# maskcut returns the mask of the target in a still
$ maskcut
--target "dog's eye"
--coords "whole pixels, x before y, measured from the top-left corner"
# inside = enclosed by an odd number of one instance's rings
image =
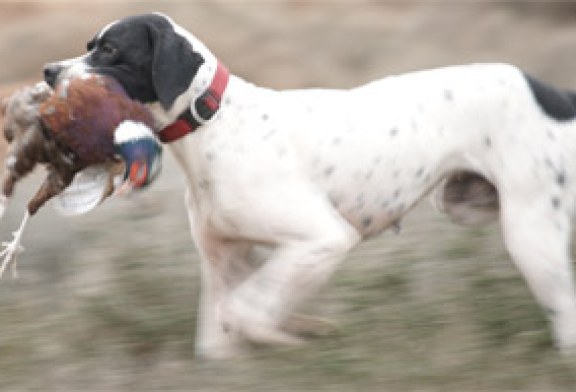
[[[115,54],[116,54],[117,49],[111,45],[107,43],[104,43],[100,48],[101,52],[106,55],[111,56]]]

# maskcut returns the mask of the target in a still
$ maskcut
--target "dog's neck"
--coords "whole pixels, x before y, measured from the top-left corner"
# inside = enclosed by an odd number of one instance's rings
[[[228,84],[230,75],[226,67],[218,61],[211,77],[202,80],[201,87],[198,91],[193,91],[194,94],[191,100],[190,106],[181,113],[176,120],[164,127],[158,132],[158,136],[161,141],[165,143],[169,143],[179,139],[194,131],[211,120],[221,108],[221,104]]]
[[[197,71],[187,91],[176,99],[169,110],[165,110],[159,102],[148,105],[154,116],[157,129],[162,129],[176,121],[184,112],[190,111],[195,118],[200,118],[194,107],[194,103],[208,89],[216,74],[219,62],[215,55],[199,39],[164,15],[169,20],[173,27],[175,33],[185,38],[191,45],[194,51],[202,57],[204,61]]]

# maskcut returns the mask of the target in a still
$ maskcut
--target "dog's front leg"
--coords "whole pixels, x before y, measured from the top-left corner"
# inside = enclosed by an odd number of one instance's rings
[[[252,271],[248,256],[251,248],[249,243],[242,241],[223,240],[205,231],[195,237],[196,243],[201,254],[202,259],[200,267],[201,271],[201,287],[196,334],[196,352],[199,357],[218,359],[232,357],[239,355],[243,349],[240,336],[229,329],[221,321],[220,304],[227,299],[233,289],[239,285]]]
[[[295,308],[306,300],[322,286],[345,255],[360,239],[359,235],[333,208],[323,196],[303,189],[296,184],[291,187],[282,187],[283,193],[277,197],[269,190],[266,198],[258,201],[259,210],[252,210],[253,214],[237,222],[238,226],[244,225],[245,234],[256,241],[275,245],[274,249],[269,259],[244,282],[221,304],[222,320],[227,329],[239,334],[252,342],[275,344],[298,344],[301,340],[282,331],[282,326]],[[277,204],[283,197],[292,202]],[[291,190],[289,195],[287,189]]]

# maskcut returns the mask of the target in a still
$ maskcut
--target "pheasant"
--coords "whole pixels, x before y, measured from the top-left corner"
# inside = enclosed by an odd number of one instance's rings
[[[58,195],[61,208],[72,214],[88,212],[114,192],[114,178],[123,173],[124,188],[138,189],[149,185],[158,175],[161,165],[161,146],[156,140],[152,115],[144,105],[129,98],[121,86],[114,79],[98,75],[85,78],[79,78],[62,81],[53,92],[44,82],[17,91],[2,103],[4,135],[10,145],[6,161],[6,168],[0,196],[0,217],[4,210],[8,199],[12,196],[16,182],[32,171],[37,164],[43,164],[47,170],[47,176],[39,189],[29,202],[25,216],[11,243],[2,243],[6,247],[0,254],[4,258],[0,268],[0,277],[11,263],[15,267],[16,256],[22,249],[20,245],[22,234],[29,220],[45,202]]]

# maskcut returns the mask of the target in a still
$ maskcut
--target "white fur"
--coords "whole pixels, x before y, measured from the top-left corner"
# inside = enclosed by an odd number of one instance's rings
[[[112,27],[118,23],[118,21],[113,21],[100,30],[97,36],[97,39],[99,39]]]
[[[279,329],[291,312],[325,282],[351,246],[392,226],[448,174],[458,170],[474,170],[497,185],[504,211],[503,222],[507,247],[540,303],[548,309],[558,345],[567,352],[576,348],[576,302],[567,247],[576,181],[576,135],[574,122],[559,123],[547,117],[536,103],[521,72],[510,65],[480,64],[419,72],[386,78],[349,91],[327,90],[274,91],[254,86],[232,76],[224,98],[225,104],[213,122],[171,146],[189,180],[188,206],[193,237],[202,256],[203,284],[197,342],[199,353],[213,357],[233,355],[240,351],[242,339],[291,344],[295,342]],[[261,268],[240,274],[236,271],[246,269],[248,248],[263,243],[273,247],[272,255]],[[551,166],[566,173],[568,180],[564,189],[558,189]],[[561,199],[561,207],[556,209],[551,201],[556,193]],[[553,132],[556,142],[551,142],[546,132]]]
[[[65,83],[74,78],[82,78],[84,79],[90,77],[89,68],[85,61],[89,54],[86,54],[81,56],[63,61],[59,63],[62,67],[63,71],[59,74],[58,78],[57,83]]]
[[[505,243],[539,302],[548,310],[557,342],[564,351],[576,350],[576,302],[568,248],[576,184],[576,125],[574,121],[558,122],[546,116],[536,102],[522,73],[513,66],[498,64],[481,64],[432,70],[385,78],[351,90],[310,90],[276,91],[258,87],[231,75],[220,110],[211,122],[170,146],[188,181],[187,204],[193,238],[202,258],[202,287],[197,342],[198,352],[212,358],[237,354],[244,339],[271,343],[298,344],[298,340],[282,331],[281,327],[294,309],[320,288],[347,253],[359,241],[393,226],[428,192],[454,171],[471,170],[492,181],[499,193]],[[157,105],[150,105],[159,124],[170,124],[191,102],[200,80],[211,73],[203,68],[191,85],[168,112]],[[249,262],[250,250],[256,245],[265,245],[272,250],[263,266],[254,269]],[[208,66],[215,66],[214,56],[189,33],[178,27],[176,31],[187,38],[206,57]],[[565,174],[566,182],[559,185],[556,180],[558,171]]]

